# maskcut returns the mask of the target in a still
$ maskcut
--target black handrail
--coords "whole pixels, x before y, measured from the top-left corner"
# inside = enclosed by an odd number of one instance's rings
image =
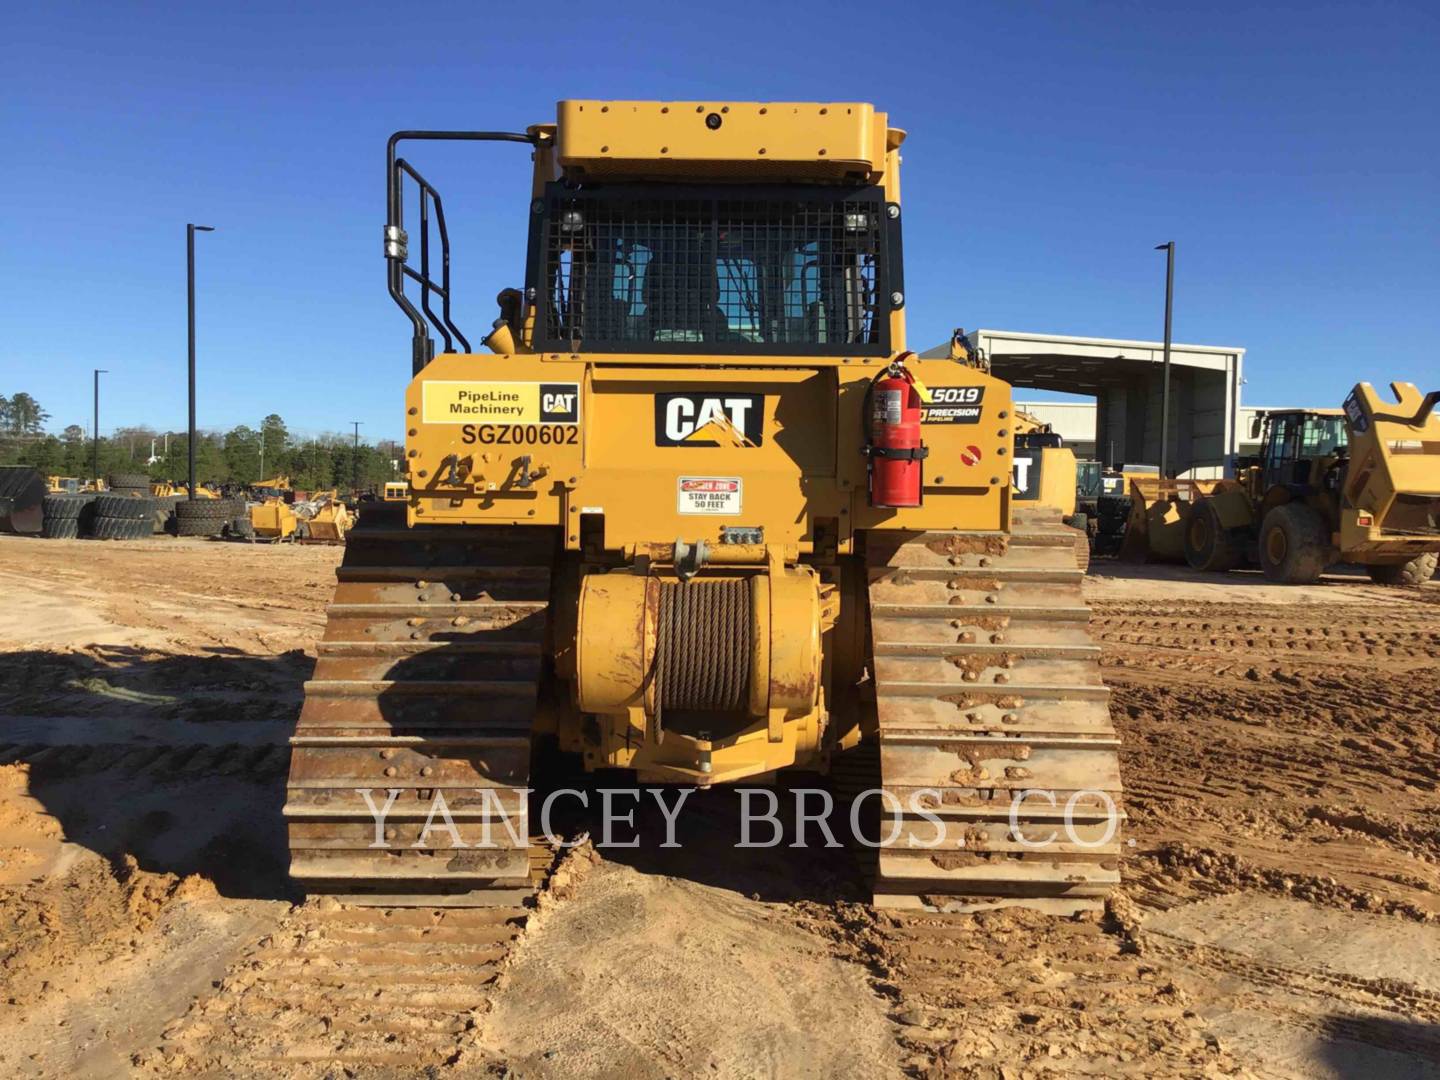
[[[456,341],[468,352],[471,346],[451,318],[451,290],[449,272],[449,241],[440,194],[408,162],[396,156],[397,145],[404,140],[518,142],[538,146],[542,141],[540,136],[526,133],[486,131],[437,131],[412,130],[395,132],[387,141],[387,210],[384,251],[387,264],[387,282],[390,295],[413,324],[412,369],[417,374],[434,356],[434,343],[429,333],[431,325],[441,334],[445,352],[451,352]],[[418,272],[408,265],[408,238],[403,227],[403,174],[409,174],[420,190],[421,266]],[[433,202],[441,246],[441,280],[438,285],[431,277],[429,270],[429,205]],[[418,310],[405,294],[404,283],[406,276],[418,282],[421,289],[421,306]],[[430,305],[431,292],[441,297],[441,310],[438,315]]]

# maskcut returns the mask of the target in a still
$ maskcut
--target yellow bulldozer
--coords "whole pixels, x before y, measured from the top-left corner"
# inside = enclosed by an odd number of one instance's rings
[[[1316,582],[1327,567],[1337,563],[1363,565],[1376,583],[1420,585],[1434,575],[1440,550],[1440,417],[1434,413],[1440,390],[1424,396],[1412,383],[1390,383],[1394,401],[1385,401],[1369,383],[1356,384],[1340,410],[1284,410],[1265,414],[1260,456],[1240,468],[1235,479],[1218,482],[1209,494],[1192,501],[1184,526],[1184,555],[1191,568],[1220,572],[1256,562],[1269,580],[1290,584]]]
[[[1012,456],[1012,497],[1019,510],[1044,507],[1059,513],[1064,524],[1075,530],[1073,541],[1078,567],[1087,572],[1090,563],[1092,530],[1088,515],[1079,512],[1080,488],[1080,471],[1076,456],[1050,424],[1023,410],[1016,409],[1014,419],[1014,448]]]
[[[1068,520],[1077,512],[1077,460],[1072,449],[1064,445],[1062,437],[1048,424],[1023,409],[1015,412],[1015,447],[1013,463],[1014,498],[1018,502],[1029,502],[1055,508]]]
[[[406,499],[365,503],[351,533],[295,735],[286,803],[292,876],[308,889],[379,903],[512,904],[532,887],[528,799],[533,755],[569,753],[588,770],[628,770],[645,785],[769,784],[783,770],[822,772],[883,808],[873,889],[877,905],[943,911],[1022,904],[1060,912],[1097,907],[1119,877],[1121,796],[1117,748],[1069,531],[1055,511],[1013,514],[1010,471],[1016,421],[1010,386],[964,358],[923,360],[906,350],[899,163],[904,134],[868,103],[561,101],[554,121],[516,132],[398,132],[388,143],[386,250],[390,293],[412,324],[412,376],[404,396]],[[424,140],[520,143],[534,159],[533,187],[515,206],[530,228],[523,283],[499,294],[499,316],[477,352],[455,319],[444,203],[400,147]],[[420,206],[406,229],[407,194]]]

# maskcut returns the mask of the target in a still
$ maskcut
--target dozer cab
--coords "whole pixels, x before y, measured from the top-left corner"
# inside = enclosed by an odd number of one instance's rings
[[[1421,584],[1434,575],[1440,546],[1440,419],[1434,412],[1440,391],[1423,396],[1412,383],[1391,383],[1394,402],[1385,402],[1369,383],[1359,383],[1339,410],[1276,410],[1265,415],[1260,456],[1242,465],[1234,481],[1222,481],[1209,496],[1194,502],[1185,527],[1185,556],[1194,569],[1222,571],[1257,562],[1269,580],[1285,583],[1311,583],[1335,562],[1364,565],[1375,582],[1386,584]]]
[[[1120,785],[1117,750],[1070,531],[1049,511],[1017,525],[1011,509],[1011,387],[964,359],[921,360],[906,350],[899,131],[867,103],[561,101],[556,120],[516,132],[399,132],[389,141],[384,244],[390,294],[412,324],[411,377],[403,399],[407,488],[403,501],[367,501],[351,533],[296,732],[286,802],[292,875],[308,889],[379,903],[512,903],[532,889],[530,836],[546,824],[530,779],[533,756],[566,752],[588,769],[629,769],[643,785],[766,784],[785,769],[822,772],[885,807],[874,887],[876,903],[940,911],[1021,903],[1059,911],[1096,907],[1118,879]],[[533,157],[534,185],[512,205],[529,224],[529,245],[489,333],[473,344],[459,323],[443,200],[401,148],[425,140],[518,143]]]

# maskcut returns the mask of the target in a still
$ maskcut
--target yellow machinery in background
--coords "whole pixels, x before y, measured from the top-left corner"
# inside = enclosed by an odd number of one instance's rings
[[[262,500],[283,499],[294,494],[290,478],[282,475],[260,480],[247,486],[253,497]]]
[[[250,504],[248,510],[253,539],[271,541],[282,541],[294,538],[300,521],[292,506],[277,498],[273,498],[261,503]]]
[[[1419,585],[1434,576],[1440,545],[1440,418],[1435,412],[1440,390],[1424,395],[1411,383],[1390,383],[1393,401],[1384,401],[1369,383],[1356,384],[1339,410],[1291,410],[1266,413],[1260,457],[1191,503],[1183,528],[1183,553],[1192,568],[1225,571],[1254,561],[1271,580],[1284,583],[1315,582],[1328,566],[1340,562],[1365,566],[1375,582]]]
[[[302,519],[297,527],[298,538],[317,543],[343,543],[347,533],[353,524],[353,517],[333,491],[328,493],[320,493],[318,498],[313,498],[302,504],[296,504],[295,510]]]
[[[1016,410],[1014,421],[1014,447],[1012,459],[1012,496],[1017,513],[1040,507],[1059,512],[1063,522],[1078,533],[1073,540],[1077,563],[1082,571],[1088,570],[1091,552],[1091,537],[1088,516],[1078,513],[1079,471],[1075,455],[1051,425],[1022,410]]]
[[[382,499],[388,501],[406,501],[409,496],[409,484],[405,481],[386,481],[382,489]]]
[[[173,483],[165,481],[160,481],[151,483],[151,494],[155,497],[177,496],[182,497],[187,495],[187,485],[183,483]],[[219,498],[218,492],[202,484],[197,486],[196,499],[215,499]]]
[[[400,132],[390,140],[385,245],[391,295],[412,323],[412,377],[403,400],[407,485],[388,485],[352,531],[295,737],[286,803],[292,875],[309,889],[388,902],[513,903],[531,887],[526,801],[533,751],[570,752],[588,769],[630,769],[641,782],[693,786],[770,782],[782,769],[828,772],[840,790],[868,789],[894,813],[881,835],[874,890],[877,904],[944,911],[1022,904],[1058,911],[1096,908],[1118,879],[1120,782],[1117,751],[1072,542],[1057,510],[1012,515],[1012,389],[969,356],[924,360],[906,351],[899,129],[865,103],[561,101],[556,120],[516,132]],[[477,352],[454,319],[445,210],[438,192],[398,150],[401,142],[442,139],[520,143],[534,156],[534,185],[515,207],[530,223],[524,282],[499,294],[500,314]],[[453,833],[432,829],[438,792],[460,832],[484,830],[486,845],[455,850]],[[419,198],[418,236],[403,224],[407,190]],[[387,830],[378,851],[373,807],[388,800]]]
[[[82,491],[82,482],[79,478],[55,476],[47,476],[47,490],[51,493],[61,493],[76,494]]]
[[[1014,423],[1015,443],[1013,476],[1014,498],[1017,503],[1032,503],[1057,509],[1067,519],[1075,516],[1077,500],[1077,464],[1074,451],[1064,445],[1062,437],[1049,424],[1022,410],[1017,410]]]
[[[300,521],[292,505],[294,493],[288,476],[276,476],[247,485],[250,495],[258,501],[248,504],[248,514],[253,540],[281,541],[295,538]]]
[[[1123,557],[1138,561],[1181,562],[1185,560],[1185,534],[1192,507],[1215,487],[1217,480],[1163,479],[1155,472],[1125,473],[1121,478],[1130,497],[1130,510],[1121,553]]]

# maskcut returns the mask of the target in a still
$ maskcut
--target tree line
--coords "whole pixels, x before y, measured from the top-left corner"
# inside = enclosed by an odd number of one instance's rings
[[[355,444],[353,437],[338,432],[300,438],[292,436],[280,415],[268,415],[258,429],[241,424],[225,432],[197,431],[196,476],[200,484],[242,486],[279,475],[288,476],[295,487],[310,490],[337,488],[377,489],[386,481],[399,478],[403,449],[392,440]],[[50,416],[30,394],[0,395],[0,465],[31,465],[43,474],[87,478],[92,477],[92,456],[97,450],[82,427],[72,424],[55,434],[45,428]],[[183,482],[187,477],[189,444],[186,432],[169,432],[143,425],[119,428],[98,441],[98,473],[145,472],[155,481]]]

